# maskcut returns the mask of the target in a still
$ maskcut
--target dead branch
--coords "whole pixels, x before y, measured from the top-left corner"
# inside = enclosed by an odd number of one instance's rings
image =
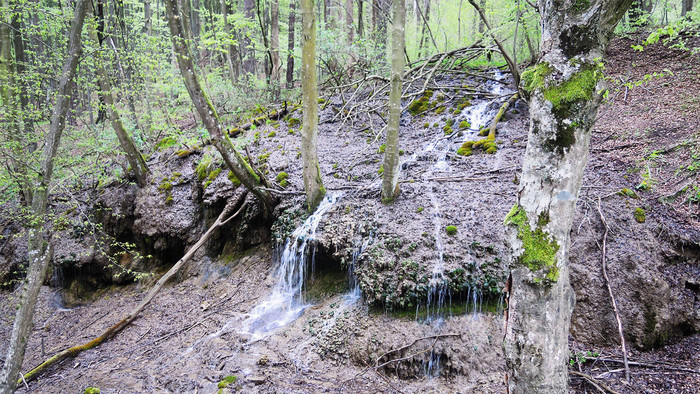
[[[609,278],[607,274],[606,247],[607,236],[609,229],[601,207],[601,201],[599,198],[598,203],[598,211],[604,228],[604,232],[602,244],[602,265],[603,273],[608,291],[610,296],[616,320],[617,320],[618,330],[621,342],[625,372],[625,379],[628,384],[630,381],[630,375],[627,352],[623,329],[615,298],[612,290]]]
[[[569,374],[579,377],[583,378],[585,380],[599,391],[602,393],[620,394],[619,393],[603,383],[591,376],[587,374],[578,371],[568,370]]]
[[[700,370],[694,369],[689,368],[679,367],[665,363],[660,362],[654,363],[644,363],[640,362],[628,361],[627,364],[629,365],[642,367],[649,368],[655,368],[669,370],[673,371],[686,372],[700,374]],[[597,358],[589,357],[584,357],[588,361],[594,361],[616,363],[624,365],[625,361],[617,359],[605,358],[595,357]]]
[[[187,252],[175,265],[162,276],[137,307],[128,314],[120,321],[115,325],[109,328],[102,334],[98,337],[84,344],[75,346],[62,351],[48,359],[24,375],[25,381],[31,381],[51,366],[56,364],[68,358],[74,357],[82,352],[93,348],[108,340],[117,334],[133,322],[161,289],[167,281],[171,279],[195,253],[212,235],[218,228],[224,225],[241,213],[247,205],[244,201],[247,195],[247,191],[240,195],[236,201],[227,205],[211,227],[207,231]],[[231,211],[240,204],[240,208],[233,215],[229,216]]]

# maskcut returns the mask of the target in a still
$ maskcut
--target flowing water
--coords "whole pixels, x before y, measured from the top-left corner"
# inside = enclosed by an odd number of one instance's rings
[[[298,318],[309,305],[304,300],[303,293],[308,275],[309,264],[313,265],[315,251],[314,242],[316,238],[316,230],[323,216],[334,206],[341,194],[328,192],[314,213],[306,219],[304,223],[294,231],[277,254],[279,258],[279,264],[275,274],[277,282],[269,298],[251,310],[248,319],[243,323],[244,331],[252,335],[251,340],[261,339],[274,330],[290,323]]]

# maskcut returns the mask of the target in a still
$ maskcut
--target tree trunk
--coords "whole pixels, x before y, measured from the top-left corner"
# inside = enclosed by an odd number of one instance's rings
[[[226,61],[232,83],[237,81],[239,74],[239,68],[238,55],[236,52],[236,48],[233,44],[233,39],[231,29],[228,20],[228,7],[227,0],[220,0],[222,17],[223,19],[224,33],[226,37],[226,42],[228,43],[226,46]]]
[[[244,57],[243,66],[244,73],[255,75],[257,65],[253,43],[249,35],[244,33],[242,41],[243,45],[242,49]],[[245,19],[249,22],[253,22],[255,19],[255,0],[244,0],[244,11]],[[253,33],[248,29],[251,34]]]
[[[192,37],[195,42],[199,41],[199,38],[201,34],[201,28],[200,5],[200,0],[191,0],[190,16],[191,24]]]
[[[363,6],[364,0],[357,0],[358,9],[357,26],[357,34],[360,39],[364,38],[364,8]]]
[[[392,202],[399,195],[400,191],[398,182],[400,173],[399,138],[399,131],[401,111],[402,79],[404,64],[405,32],[405,0],[393,0],[392,11],[393,24],[392,29],[392,55],[391,90],[388,104],[389,108],[383,172],[383,178],[381,194],[382,201],[387,204]]]
[[[279,96],[280,72],[281,68],[279,50],[279,35],[280,31],[279,26],[279,0],[271,0],[270,11],[270,40],[271,62],[271,75],[270,77],[275,99]]]
[[[220,153],[227,166],[246,188],[252,192],[263,205],[263,210],[268,214],[275,207],[276,199],[263,187],[267,186],[265,179],[260,177],[244,159],[227,136],[222,131],[217,113],[211,102],[203,90],[197,77],[184,34],[184,28],[180,22],[180,10],[177,4],[177,0],[165,0],[169,29],[171,34],[174,50],[183,79],[191,99],[200,117],[211,137],[212,143]]]
[[[296,6],[297,0],[290,0],[289,22],[288,25],[288,48],[287,55],[286,78],[286,85],[289,90],[293,87],[294,75],[294,61],[295,63],[294,53],[295,43],[294,45],[295,36],[296,14]]]
[[[148,167],[141,153],[122,123],[120,116],[111,93],[111,88],[108,74],[104,66],[102,55],[99,49],[93,53],[95,65],[100,87],[100,94],[121,147],[140,187],[146,186],[147,175],[149,171]],[[89,23],[88,32],[91,40],[100,46],[100,41],[94,24]],[[104,23],[98,23],[98,26],[104,26]],[[92,7],[90,4],[89,9],[92,14]],[[105,32],[102,32],[103,37]]]
[[[540,0],[539,5],[542,21],[542,50],[538,64],[523,73],[521,90],[529,97],[531,122],[523,166],[518,201],[505,219],[506,241],[511,251],[509,262],[511,269],[510,287],[504,344],[508,386],[510,393],[568,393],[568,338],[571,314],[574,304],[574,295],[569,282],[569,236],[588,154],[590,134],[602,96],[603,82],[600,62],[616,24],[624,14],[632,0],[609,0],[595,4],[596,9],[566,8],[562,0]]]
[[[150,37],[152,34],[152,15],[153,15],[151,7],[151,0],[144,0],[144,28],[143,32],[148,36]]]
[[[682,0],[681,9],[681,16],[685,17],[687,13],[691,12],[693,8],[693,0]]]
[[[309,212],[313,212],[324,197],[325,191],[321,177],[317,153],[318,113],[318,100],[316,66],[316,24],[314,10],[314,0],[301,0],[302,22],[302,92],[303,114],[302,144],[301,149],[303,164],[303,175],[307,206]]]
[[[354,9],[353,0],[346,0],[345,7],[345,18],[347,27],[348,43],[349,46],[353,45],[354,39],[353,13]]]
[[[29,265],[26,280],[21,292],[4,366],[0,374],[0,394],[13,393],[17,385],[19,372],[21,367],[29,337],[33,327],[33,315],[40,289],[45,277],[52,251],[44,237],[43,230],[45,215],[47,209],[49,189],[53,172],[53,163],[65,124],[66,114],[71,95],[71,89],[81,51],[81,35],[85,14],[87,0],[77,0],[69,34],[68,51],[61,75],[49,129],[47,133],[40,169],[35,182],[31,208],[32,218],[28,234],[29,243],[28,250]]]

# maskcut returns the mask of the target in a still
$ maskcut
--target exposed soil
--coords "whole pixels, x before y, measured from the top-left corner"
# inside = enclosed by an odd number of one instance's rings
[[[238,381],[229,387],[246,392],[503,392],[502,319],[498,303],[505,272],[502,220],[515,201],[518,173],[526,144],[528,121],[526,104],[519,100],[499,126],[499,149],[493,156],[478,152],[468,158],[454,154],[465,138],[478,139],[474,130],[451,137],[445,169],[434,169],[440,153],[424,149],[452,118],[458,126],[467,114],[410,116],[402,118],[402,149],[416,160],[405,162],[401,196],[390,206],[379,203],[377,170],[382,161],[381,138],[374,138],[384,124],[379,114],[359,114],[350,122],[332,122],[341,99],[333,96],[320,118],[319,155],[326,189],[344,194],[322,224],[316,264],[321,274],[310,283],[316,302],[298,320],[256,343],[240,330],[247,313],[268,295],[275,283],[272,234],[252,204],[244,219],[227,227],[192,261],[177,283],[166,287],[133,325],[105,344],[54,367],[29,386],[31,392],[77,392],[93,385],[104,392],[214,392],[224,376],[237,375]],[[571,254],[572,282],[578,299],[572,322],[572,351],[593,357],[620,359],[617,328],[601,270],[602,225],[597,208],[599,199],[610,229],[606,244],[609,276],[618,302],[632,361],[655,366],[634,366],[631,386],[622,385],[619,363],[588,361],[574,366],[621,392],[697,392],[700,374],[671,368],[697,369],[700,359],[700,230],[696,192],[698,171],[691,168],[698,154],[700,59],[695,55],[654,45],[639,53],[629,48],[641,37],[614,39],[605,70],[611,78],[610,101],[601,107],[572,236]],[[228,199],[240,193],[224,175],[200,179],[195,168],[206,152],[178,159],[172,149],[155,156],[157,173],[150,188],[130,197],[127,187],[112,188],[103,203],[124,208],[103,217],[117,233],[128,231],[144,252],[154,255],[162,269],[175,262],[186,246],[194,243]],[[90,301],[71,309],[63,308],[54,288],[43,288],[23,372],[57,351],[93,338],[135,306],[144,294],[149,280],[141,284],[121,285],[90,293]],[[302,191],[298,130],[289,120],[247,132],[245,138],[259,137],[250,150],[257,161],[266,161],[270,180],[283,171],[288,173],[288,192]],[[429,305],[424,281],[439,263],[450,276],[453,302],[468,311],[444,318],[443,324],[415,319]],[[345,272],[356,239],[372,240],[354,267],[366,300],[354,303],[344,302]],[[7,342],[11,326],[15,293],[0,292],[0,345]],[[635,81],[666,68],[673,72],[628,91],[616,81]],[[295,222],[292,210],[302,206],[302,197],[286,195],[277,213],[289,208],[290,224]],[[425,377],[424,369],[431,353],[440,361],[441,377]],[[477,78],[457,75],[438,82],[473,86],[485,83]],[[570,384],[574,392],[594,392],[595,388],[575,377]],[[463,93],[445,90],[450,114]],[[170,203],[160,186],[165,178],[172,179]],[[328,287],[326,280],[340,273],[342,285]],[[646,220],[636,221],[634,211],[642,207]],[[456,226],[456,234],[448,235],[445,227]],[[378,371],[368,366],[390,362]],[[444,262],[438,256],[439,244],[444,248]],[[700,47],[696,37],[687,46]],[[11,245],[21,254],[18,240]],[[617,194],[627,188],[635,194]],[[71,248],[85,247],[78,241]]]

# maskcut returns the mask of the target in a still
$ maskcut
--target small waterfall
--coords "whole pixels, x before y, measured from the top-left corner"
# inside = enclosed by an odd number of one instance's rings
[[[309,305],[304,302],[303,293],[308,275],[307,269],[309,264],[314,265],[316,230],[323,215],[329,211],[337,201],[341,194],[328,192],[314,213],[306,219],[304,223],[294,231],[285,243],[284,249],[277,253],[279,257],[279,265],[276,272],[277,283],[269,298],[251,310],[249,318],[243,323],[244,331],[252,335],[252,340],[258,340],[277,328],[287,325],[298,318]]]
[[[362,238],[355,239],[351,261],[348,267],[349,288],[351,288],[345,298],[345,302],[352,303],[358,301],[361,297],[361,291],[359,286],[359,282],[355,273],[355,269],[357,261],[368,245],[373,242],[373,235],[371,231],[369,237],[364,239]]]

